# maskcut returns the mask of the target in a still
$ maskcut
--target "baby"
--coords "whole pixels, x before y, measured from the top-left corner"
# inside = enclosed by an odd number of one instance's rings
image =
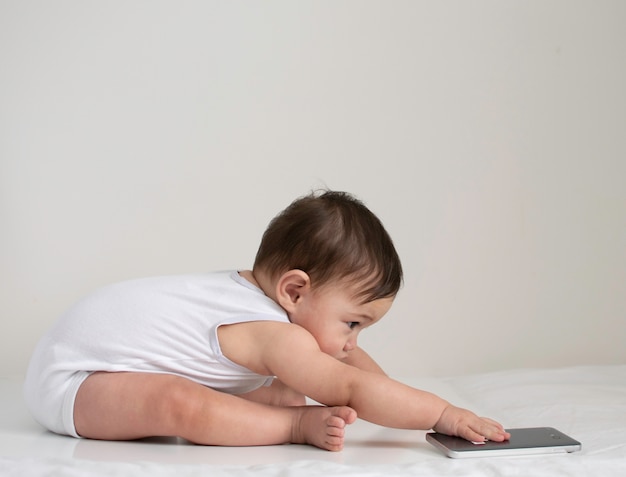
[[[344,447],[345,428],[358,417],[391,428],[429,429],[475,441],[502,441],[510,437],[498,423],[457,407],[432,394],[390,379],[369,355],[356,344],[360,332],[378,322],[388,311],[402,283],[402,267],[391,239],[378,218],[358,200],[343,192],[326,191],[299,198],[272,220],[263,237],[252,270],[140,279],[107,286],[73,306],[39,342],[31,359],[25,383],[25,401],[36,420],[55,433],[94,439],[125,440],[156,436],[178,436],[198,444],[231,446],[305,443],[336,452]],[[306,395],[324,406],[306,406]]]

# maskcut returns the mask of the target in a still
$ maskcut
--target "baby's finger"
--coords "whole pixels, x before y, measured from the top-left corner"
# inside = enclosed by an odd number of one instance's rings
[[[510,434],[505,431],[501,424],[497,422],[487,418],[481,418],[481,422],[478,427],[474,428],[474,431],[480,434],[489,440],[500,442],[506,440],[510,438]]]
[[[480,443],[485,442],[486,438],[482,433],[476,431],[469,427],[468,427],[459,432],[459,436],[469,441],[476,443]]]
[[[499,429],[504,431],[504,427],[498,422],[494,420],[487,417],[482,417],[479,419],[481,419],[495,426]]]

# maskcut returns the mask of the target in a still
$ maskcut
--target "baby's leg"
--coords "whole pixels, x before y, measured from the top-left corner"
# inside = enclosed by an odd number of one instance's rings
[[[347,407],[336,407],[332,408],[312,406],[294,407],[280,407],[268,406],[216,391],[181,377],[161,374],[126,373],[93,373],[81,386],[75,399],[74,416],[76,430],[82,437],[110,440],[125,440],[156,436],[179,436],[199,444],[232,446],[245,445],[267,445],[287,443],[307,443],[329,450],[340,450],[343,446],[345,424],[351,424],[356,418],[355,411]]]
[[[276,406],[302,406],[306,405],[306,397],[302,394],[290,388],[277,379],[274,379],[271,386],[265,386],[248,393],[240,395],[238,396],[245,399],[256,402]]]

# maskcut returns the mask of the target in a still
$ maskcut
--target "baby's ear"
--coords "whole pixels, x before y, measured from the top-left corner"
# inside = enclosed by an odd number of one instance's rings
[[[311,287],[309,275],[302,270],[295,269],[285,272],[279,279],[276,286],[276,294],[277,302],[288,312],[292,312],[305,294],[309,292]]]

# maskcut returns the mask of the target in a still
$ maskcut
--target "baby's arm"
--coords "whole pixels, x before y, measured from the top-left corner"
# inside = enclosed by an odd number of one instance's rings
[[[487,439],[500,442],[510,437],[497,422],[479,417],[470,411],[454,406],[433,394],[413,388],[383,376],[356,370],[358,374],[351,386],[350,396],[346,404],[356,410],[359,417],[372,422],[389,427],[427,430],[432,428],[439,432],[459,436],[471,441],[483,441]],[[335,371],[333,375],[341,379],[341,372]]]
[[[341,361],[345,363],[358,368],[362,370],[384,375],[386,374],[380,366],[361,348],[357,347],[349,353],[348,357]]]
[[[239,395],[241,397],[253,401],[275,406],[301,406],[306,404],[306,399],[304,395],[292,389],[283,383],[279,379],[275,379],[270,387],[265,386],[248,393]],[[381,374],[385,374],[378,364],[362,349],[357,348],[350,352],[349,357],[341,361],[345,363],[363,370]]]
[[[469,411],[458,408],[433,394],[412,388],[379,373],[366,371],[342,362],[322,352],[313,337],[304,329],[296,325],[272,322],[252,322],[220,328],[220,341],[224,354],[231,360],[260,374],[276,376],[288,386],[328,406],[345,405],[354,409],[360,418],[388,427],[425,430],[433,428],[441,432],[460,436],[472,441],[480,441],[486,438],[500,442],[508,437],[501,426],[490,420],[480,418]]]

